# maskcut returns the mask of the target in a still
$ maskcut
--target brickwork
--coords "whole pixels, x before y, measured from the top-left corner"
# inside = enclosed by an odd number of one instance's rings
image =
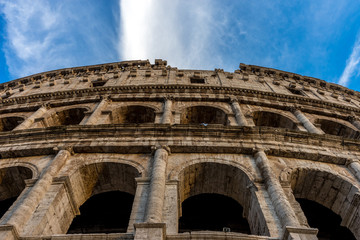
[[[297,199],[305,199],[324,206],[342,220],[337,224],[351,233],[355,239],[360,239],[360,132],[360,93],[322,80],[273,69],[242,64],[232,73],[217,69],[213,71],[193,70],[182,70],[168,66],[165,60],[156,60],[154,65],[147,61],[132,61],[57,70],[29,76],[0,85],[0,214],[0,239],[32,240],[51,239],[157,239],[315,239],[318,232]],[[111,226],[109,232],[68,234],[74,220],[83,213],[83,206],[94,197],[109,192],[120,192],[133,196],[132,208],[125,220],[127,226],[121,233]],[[203,229],[188,227],[182,206],[184,202],[205,194],[209,196],[224,196],[242,207],[241,217],[248,223],[250,234],[236,231],[238,224],[231,227]],[[222,203],[208,209],[209,213],[223,207]],[[319,235],[324,231],[319,226]]]

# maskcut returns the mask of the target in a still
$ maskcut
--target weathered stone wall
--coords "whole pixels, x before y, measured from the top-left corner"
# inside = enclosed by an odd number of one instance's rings
[[[17,198],[4,212],[0,220],[0,239],[207,239],[316,239],[317,230],[311,228],[297,198],[307,199],[323,205],[341,218],[341,225],[349,229],[356,239],[360,239],[360,147],[360,93],[321,80],[272,69],[242,64],[233,74],[217,68],[213,71],[181,70],[167,66],[166,61],[157,60],[153,65],[146,61],[133,61],[58,70],[22,78],[0,85],[0,118],[1,122],[0,143],[0,201],[12,198]],[[213,231],[195,231],[179,233],[179,220],[182,216],[182,204],[186,199],[202,194],[217,194],[231,198],[243,207],[243,216],[249,224],[251,234]],[[126,233],[96,234],[66,234],[74,218],[80,214],[80,207],[96,194],[115,191],[131,194],[134,198]]]

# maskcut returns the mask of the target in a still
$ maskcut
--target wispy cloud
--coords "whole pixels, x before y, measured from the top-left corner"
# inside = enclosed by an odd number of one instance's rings
[[[121,12],[121,25],[120,42],[118,50],[123,59],[147,59],[162,58],[167,60],[170,64],[185,68],[209,67],[219,64],[219,55],[216,55],[213,49],[215,43],[220,41],[219,23],[215,16],[215,9],[211,1],[192,1],[174,0],[170,1],[166,0],[119,0]],[[219,10],[216,14],[221,14]]]
[[[0,0],[0,10],[6,22],[6,41],[4,49],[6,60],[10,74],[14,77],[19,77],[43,71],[79,65],[92,64],[108,61],[114,61],[118,60],[118,56],[116,52],[116,29],[111,24],[105,23],[107,15],[114,14],[105,12],[100,14],[98,10],[102,5],[85,1],[75,1],[17,0]],[[109,9],[100,9],[104,11]]]
[[[340,84],[346,86],[350,83],[351,79],[354,75],[359,75],[360,71],[360,34],[359,34],[355,43],[353,47],[352,52],[346,63],[345,69],[344,70],[338,82],[338,84]]]

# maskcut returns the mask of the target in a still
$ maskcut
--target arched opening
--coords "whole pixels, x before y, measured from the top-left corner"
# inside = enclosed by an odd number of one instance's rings
[[[298,129],[295,123],[290,119],[282,115],[276,113],[261,111],[259,111],[254,113],[253,118],[254,124],[257,126],[262,126],[278,128],[284,128],[293,130],[297,130]]]
[[[80,208],[80,215],[74,219],[68,231],[69,234],[81,233],[85,234],[92,233],[117,233],[126,232],[133,202],[134,196],[131,194],[125,192],[115,191],[109,191],[111,192],[100,193],[89,198]]]
[[[21,117],[5,117],[0,119],[0,131],[10,131],[14,129],[16,127],[25,120]]]
[[[71,125],[76,125],[80,123],[83,119],[84,118],[86,109],[82,108],[71,108],[73,109],[68,109],[57,113],[57,118],[55,122],[54,126],[59,126],[64,125],[62,126]]]
[[[111,113],[110,120],[111,118],[111,123],[115,124],[134,123],[154,123],[155,119],[155,112],[153,108],[141,106],[126,106],[115,110]]]
[[[179,195],[181,206],[181,210],[179,218],[179,232],[197,231],[201,230],[222,231],[224,227],[229,228],[231,232],[238,232],[248,234],[269,235],[266,222],[262,214],[253,214],[257,211],[261,212],[261,208],[255,194],[250,189],[252,183],[246,174],[239,168],[225,164],[209,162],[203,162],[188,166],[180,172],[179,179]],[[261,229],[257,228],[261,225],[265,227]]]
[[[309,226],[319,228],[319,239],[360,239],[358,228],[360,224],[360,217],[348,218],[354,213],[351,211],[356,211],[353,207],[354,193],[359,192],[359,189],[348,181],[337,175],[330,172],[322,171],[316,169],[306,168],[296,168],[291,175],[291,187],[294,196],[300,205]],[[345,237],[335,238],[331,235],[338,236],[332,231],[335,230],[345,234],[344,236],[350,236],[349,238]]]
[[[215,194],[199,194],[186,199],[182,204],[182,216],[179,220],[179,226],[180,232],[199,231],[203,230],[222,231],[227,228],[232,232],[238,232],[248,234],[250,234],[250,228],[246,219],[242,217],[243,209],[239,203],[231,198],[223,195]]]
[[[315,122],[319,124],[320,124],[320,128],[327,134],[328,134],[345,137],[346,138],[350,138],[355,139],[359,138],[359,132],[355,130],[342,124],[329,120],[321,119],[319,119]]]
[[[20,194],[25,188],[25,184],[24,180],[32,178],[32,171],[25,167],[9,167],[0,169],[0,219],[15,201]]]
[[[109,162],[97,163],[86,165],[77,170],[70,178],[71,185],[81,190],[75,194],[75,200],[80,209],[80,215],[76,216],[71,222],[67,222],[68,225],[63,228],[68,229],[67,234],[78,233],[116,233],[126,232],[128,226],[129,220],[136,189],[136,185],[135,178],[140,175],[137,169],[132,166],[125,164]]]
[[[217,124],[228,125],[228,119],[226,113],[222,110],[218,108],[205,106],[193,106],[195,107],[190,107],[185,109],[181,115],[180,123],[183,124]]]
[[[340,239],[353,240],[357,240],[348,228],[340,226],[341,221],[341,217],[336,214],[327,208],[318,203],[310,200],[297,198],[297,200],[301,207],[307,219],[309,226],[313,228],[317,228],[319,231],[317,235],[319,240],[336,240]]]

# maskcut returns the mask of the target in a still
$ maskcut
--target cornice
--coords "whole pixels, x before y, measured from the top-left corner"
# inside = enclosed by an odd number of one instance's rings
[[[344,164],[351,159],[358,159],[360,155],[360,141],[328,135],[320,135],[290,130],[259,127],[239,127],[212,125],[207,127],[195,125],[178,125],[172,126],[157,124],[147,124],[141,125],[131,124],[129,125],[103,125],[81,126],[68,126],[52,127],[44,129],[30,129],[8,133],[4,132],[0,134],[0,157],[5,158],[54,154],[54,147],[73,146],[74,153],[151,153],[151,145],[168,145],[173,153],[233,153],[252,154],[254,148],[264,147],[269,155],[334,163],[339,164]]]
[[[192,93],[225,94],[230,96],[232,95],[239,97],[241,102],[247,103],[246,97],[259,97],[263,99],[282,101],[288,103],[292,103],[301,104],[306,106],[326,108],[330,107],[339,110],[349,112],[360,113],[360,109],[359,108],[338,104],[331,102],[304,97],[263,91],[250,89],[229,87],[208,85],[204,86],[192,85],[172,85],[138,85],[116,86],[112,86],[89,88],[70,90],[28,95],[29,96],[14,97],[1,100],[0,104],[3,106],[7,106],[15,104],[32,103],[42,101],[56,100],[72,98],[79,98],[94,97],[94,95],[126,94],[133,93],[131,94],[140,93],[154,93],[154,89],[158,93],[177,93],[175,92],[184,93],[182,92]],[[257,102],[256,104],[267,104],[265,103]],[[174,97],[175,100],[182,97]],[[185,99],[188,97],[183,97]]]

